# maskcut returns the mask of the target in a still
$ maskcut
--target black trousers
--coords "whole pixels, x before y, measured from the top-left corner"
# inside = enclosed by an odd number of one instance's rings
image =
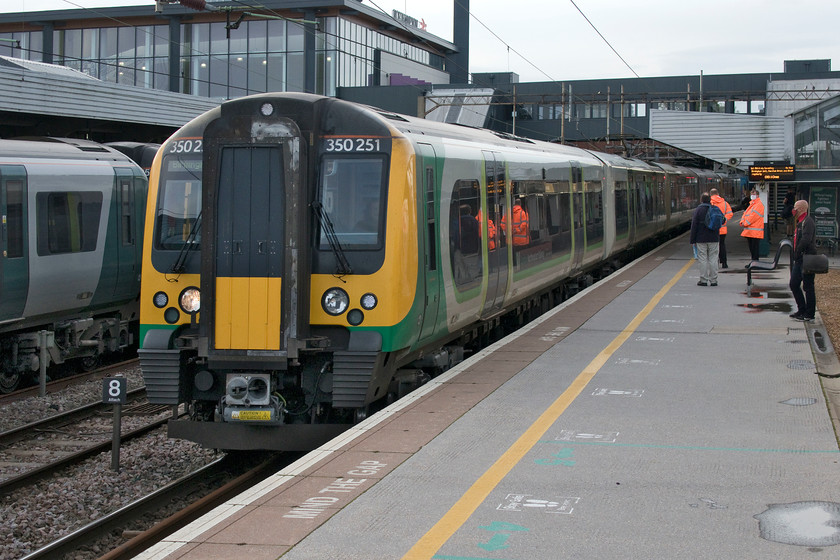
[[[797,305],[797,312],[809,318],[814,318],[816,306],[815,299],[815,274],[804,274],[802,270],[802,261],[795,261],[791,270],[789,286]]]
[[[753,260],[759,260],[759,251],[761,239],[751,237],[747,237],[748,246],[750,251],[752,261]]]
[[[726,234],[722,234],[718,237],[720,238],[719,243],[719,263],[722,265],[727,265],[727,257],[725,241],[726,237]]]

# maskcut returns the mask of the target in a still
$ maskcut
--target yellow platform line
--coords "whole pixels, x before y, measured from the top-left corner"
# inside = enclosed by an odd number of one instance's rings
[[[631,335],[653,310],[658,303],[695,262],[690,259],[682,268],[647,304],[634,318],[581,372],[570,385],[520,437],[463,495],[452,507],[402,558],[406,560],[430,560],[437,552],[467,520],[510,471],[542,437],[586,386],[600,369]]]

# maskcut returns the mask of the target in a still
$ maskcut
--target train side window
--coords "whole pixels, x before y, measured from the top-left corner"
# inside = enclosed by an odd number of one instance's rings
[[[127,246],[131,246],[135,244],[134,235],[134,189],[131,179],[120,179],[120,208],[122,245]]]
[[[39,255],[46,255],[94,251],[96,249],[103,194],[99,192],[60,192],[58,193],[38,193],[36,197],[37,221],[37,243]]]
[[[481,276],[483,264],[481,247],[482,229],[480,209],[479,188],[479,180],[471,179],[462,179],[455,182],[449,206],[449,217],[450,261],[456,285],[461,286],[477,281]],[[494,241],[487,247],[492,250]],[[493,227],[488,224],[488,229]]]
[[[9,180],[6,183],[6,229],[7,240],[6,255],[9,258],[23,257],[23,182],[19,180]]]

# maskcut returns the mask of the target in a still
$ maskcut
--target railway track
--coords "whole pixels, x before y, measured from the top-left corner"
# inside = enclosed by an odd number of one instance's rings
[[[113,432],[112,404],[92,403],[87,405],[0,433],[0,497],[49,476],[62,469],[81,462],[92,456],[111,449]],[[145,387],[128,392],[132,401],[123,410],[121,441],[125,442],[141,436],[163,425],[172,416],[170,407],[148,404],[145,400]]]
[[[130,558],[219,505],[276,472],[297,457],[290,459],[287,455],[273,454],[256,457],[252,454],[247,458],[241,455],[227,455],[184,477],[25,556],[20,560],[32,560],[48,558],[58,558],[71,553],[76,557],[97,558],[101,560],[120,560]],[[173,512],[168,518],[160,512]],[[97,551],[109,551],[103,556]],[[134,530],[138,527],[144,527],[140,531]]]

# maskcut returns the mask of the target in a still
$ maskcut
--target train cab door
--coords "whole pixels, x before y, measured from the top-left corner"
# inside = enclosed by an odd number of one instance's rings
[[[504,163],[500,155],[490,152],[483,152],[484,157],[487,199],[487,216],[496,226],[496,242],[494,250],[488,250],[487,269],[487,288],[485,300],[482,312],[482,317],[490,316],[502,309],[508,282],[509,255],[513,248],[513,244],[508,239],[506,243],[501,231],[502,218],[506,210],[505,205],[507,198],[507,183],[505,173]]]
[[[422,198],[422,208],[419,213],[423,224],[423,262],[420,263],[422,267],[425,287],[423,319],[419,338],[421,341],[434,333],[438,317],[440,294],[440,283],[438,267],[437,226],[435,214],[436,154],[432,145],[420,143],[419,148],[417,167],[418,173],[418,193]]]
[[[7,321],[12,321],[21,317],[26,303],[29,283],[27,217],[28,208],[27,199],[27,176],[23,166],[3,165],[0,169],[0,225],[0,324]]]
[[[139,291],[139,258],[140,244],[137,239],[135,181],[135,177],[130,169],[116,168],[116,198],[114,206],[116,210],[118,234],[116,237],[117,241],[117,251],[118,269],[114,294],[114,298],[130,297]]]
[[[309,292],[307,284],[309,261],[303,248],[307,242],[305,191],[302,178],[306,168],[301,131],[293,121],[286,119],[272,127],[265,127],[261,137],[241,139],[241,131],[252,128],[251,115],[225,115],[207,125],[203,138],[202,221],[202,267],[201,288],[202,296],[201,327],[203,336],[207,336],[209,360],[234,360],[243,355],[258,356],[268,364],[296,358],[307,337],[309,313]]]

